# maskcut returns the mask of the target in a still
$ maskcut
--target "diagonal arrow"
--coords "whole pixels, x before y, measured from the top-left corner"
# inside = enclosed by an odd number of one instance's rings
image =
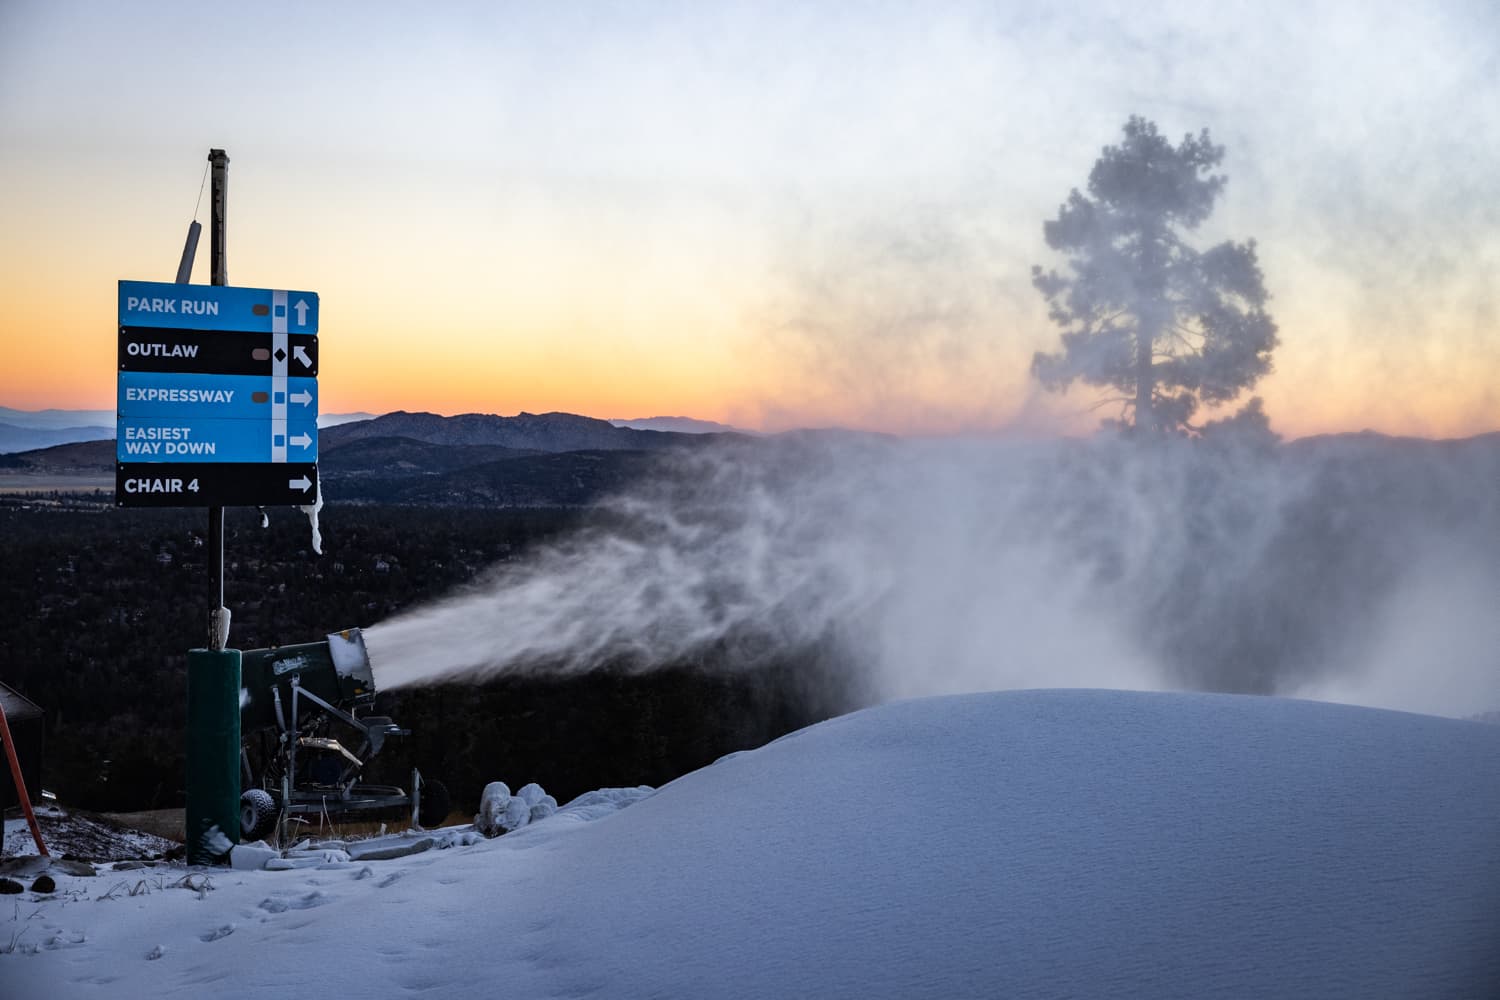
[[[288,398],[291,403],[299,403],[305,407],[309,405],[312,401],[312,394],[308,391],[304,390],[299,392],[290,394]]]
[[[314,366],[305,349],[300,345],[296,345],[293,349],[293,355],[301,364],[310,369]]]
[[[297,321],[298,325],[305,325],[306,321],[306,315],[309,307],[305,300],[299,299],[295,305],[294,308],[298,315]]]
[[[312,442],[312,438],[306,432],[289,438],[289,443],[305,449],[310,446]]]
[[[312,482],[304,475],[298,479],[290,480],[288,484],[290,489],[298,489],[305,493],[310,489]]]

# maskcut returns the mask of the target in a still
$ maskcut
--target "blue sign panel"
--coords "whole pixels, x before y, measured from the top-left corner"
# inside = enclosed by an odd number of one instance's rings
[[[162,462],[311,463],[317,459],[317,431],[315,418],[290,418],[284,421],[232,419],[195,419],[189,420],[154,417],[121,417],[117,424],[117,459],[121,462],[143,463]]]
[[[136,327],[294,334],[316,334],[318,329],[318,295],[312,292],[120,280],[118,284],[118,322],[121,327]]]
[[[278,380],[270,376],[249,376],[146,372],[119,372],[118,377],[117,405],[119,417],[157,417],[181,420],[196,420],[201,418],[262,420],[268,422],[284,409],[286,419],[315,420],[318,414],[317,379],[290,377]]]

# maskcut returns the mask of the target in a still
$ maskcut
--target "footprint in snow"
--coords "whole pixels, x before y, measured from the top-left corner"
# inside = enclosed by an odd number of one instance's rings
[[[302,896],[289,900],[271,897],[264,900],[259,904],[259,908],[273,914],[285,912],[290,909],[295,910],[308,909],[320,906],[330,901],[329,897],[320,891],[315,890]]]
[[[235,929],[235,924],[226,924],[200,935],[200,940],[206,943],[216,941],[225,937],[233,933]]]

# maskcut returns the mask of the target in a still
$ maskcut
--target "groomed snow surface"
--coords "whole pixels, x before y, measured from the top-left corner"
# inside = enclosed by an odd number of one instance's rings
[[[113,877],[60,878],[58,898],[6,897],[0,918],[0,950],[22,927],[37,953],[0,954],[0,988],[6,997],[474,997],[1126,997],[1500,997],[1500,726],[1321,703],[1239,696],[1030,690],[888,704],[827,722],[700,770],[632,803],[632,792],[602,793],[500,838],[367,865],[276,872],[208,870],[213,890],[158,889],[96,901]]]

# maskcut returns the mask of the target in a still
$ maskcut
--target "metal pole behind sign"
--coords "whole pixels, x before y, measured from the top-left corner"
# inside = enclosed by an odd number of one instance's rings
[[[221,286],[228,284],[226,252],[227,176],[229,157],[223,149],[211,149],[209,156],[212,171],[210,241],[211,284]],[[223,650],[227,642],[229,614],[224,605],[223,558],[224,508],[219,506],[209,508],[209,556],[212,567],[211,593],[213,601],[210,611],[208,649]]]
[[[212,577],[208,648],[188,651],[188,717],[186,759],[187,796],[185,829],[188,864],[205,864],[222,861],[230,846],[239,843],[241,651],[226,648],[230,614],[224,606],[224,507],[209,508],[209,556]],[[226,285],[225,234],[228,154],[218,148],[209,152],[212,175],[210,241],[212,285]]]
[[[202,228],[200,223],[195,219],[190,223],[176,279],[176,284],[186,284],[190,282],[198,244]]]

